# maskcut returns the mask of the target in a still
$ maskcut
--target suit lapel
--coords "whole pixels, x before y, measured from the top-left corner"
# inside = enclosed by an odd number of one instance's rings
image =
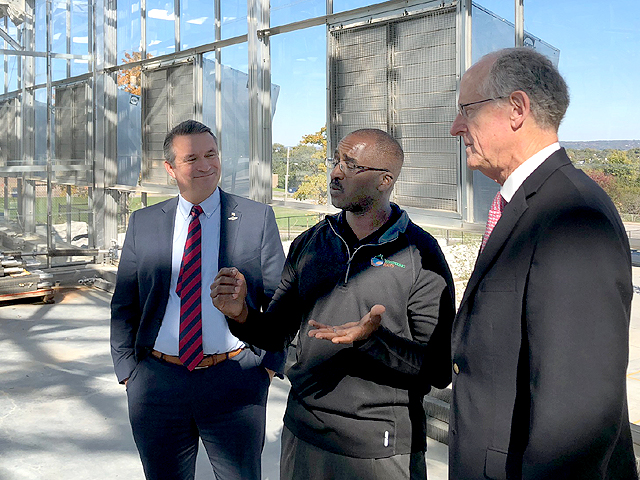
[[[237,210],[237,203],[232,196],[226,193],[220,189],[221,208],[220,239],[220,246],[219,253],[218,268],[232,266],[231,260],[233,257],[234,247],[236,243],[240,224],[241,222],[242,213]]]
[[[172,269],[172,252],[174,228],[176,212],[178,201],[178,196],[165,204],[162,209],[163,214],[159,220],[159,238],[165,238],[169,240],[165,242],[161,241],[156,242],[155,239],[152,243],[158,251],[158,272],[157,281],[161,282],[161,290],[163,293],[163,298],[168,298]]]
[[[482,253],[480,253],[464,294],[460,308],[461,313],[465,307],[467,302],[488,270],[498,257],[521,217],[528,208],[530,199],[535,195],[540,187],[552,173],[570,162],[563,148],[553,154],[538,167],[525,181],[516,192],[510,202],[506,205],[501,217],[494,229]]]

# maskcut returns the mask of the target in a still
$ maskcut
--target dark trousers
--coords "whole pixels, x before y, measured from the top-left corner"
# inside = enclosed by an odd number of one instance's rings
[[[261,454],[264,442],[266,401],[269,382],[268,372],[258,364],[259,358],[247,349],[238,355],[206,369],[189,372],[185,367],[171,364],[150,356],[140,362],[128,380],[127,389],[129,413],[134,439],[140,454],[146,478],[150,480],[180,480],[194,479],[198,440],[202,439],[217,479],[224,480],[230,479],[259,480],[261,475]]]
[[[280,480],[427,480],[425,452],[419,452],[408,454],[401,454],[383,458],[357,458],[336,454],[319,448],[304,441],[297,437],[285,426],[282,432],[281,445]]]

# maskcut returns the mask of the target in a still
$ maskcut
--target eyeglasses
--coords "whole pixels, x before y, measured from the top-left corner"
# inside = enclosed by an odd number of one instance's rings
[[[390,170],[382,168],[377,168],[354,164],[355,163],[347,163],[336,158],[325,158],[325,163],[332,171],[337,165],[345,176],[354,176],[360,173],[367,171],[379,171],[390,172]]]
[[[458,107],[458,112],[461,116],[466,117],[468,116],[468,112],[466,111],[466,107],[473,105],[480,104],[505,98],[504,96],[500,96],[500,97],[491,98],[478,101],[464,104],[459,104]]]

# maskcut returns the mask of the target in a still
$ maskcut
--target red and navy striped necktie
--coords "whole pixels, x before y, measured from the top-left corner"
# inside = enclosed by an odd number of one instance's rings
[[[198,217],[203,211],[199,205],[194,205],[190,213],[191,217],[176,289],[176,292],[180,299],[179,359],[191,371],[203,360],[202,337],[201,294],[201,225]]]

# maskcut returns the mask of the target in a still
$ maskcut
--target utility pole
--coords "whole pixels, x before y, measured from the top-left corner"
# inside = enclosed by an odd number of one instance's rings
[[[287,201],[288,193],[288,184],[289,174],[290,154],[290,147],[287,147],[287,160],[286,164],[285,185],[285,192],[284,199],[285,203]]]

